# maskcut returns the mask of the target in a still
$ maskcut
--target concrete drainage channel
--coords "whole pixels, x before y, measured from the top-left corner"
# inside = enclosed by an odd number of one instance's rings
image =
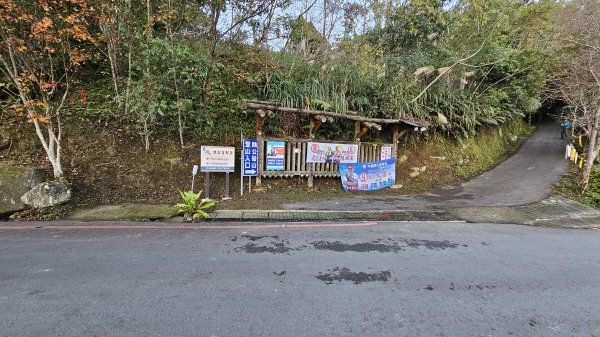
[[[386,211],[321,211],[289,210],[219,210],[212,213],[208,221],[259,221],[263,222],[268,221],[285,221],[290,222],[313,221],[458,221],[463,222],[464,220],[459,218],[447,211],[443,210],[408,210]]]

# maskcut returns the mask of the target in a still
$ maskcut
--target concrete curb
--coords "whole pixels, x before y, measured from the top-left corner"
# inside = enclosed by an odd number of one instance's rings
[[[529,225],[544,227],[556,227],[576,229],[593,229],[600,230],[600,211],[571,200],[560,197],[549,197],[541,201],[525,205],[498,207],[474,207],[401,210],[356,210],[350,211],[314,210],[218,210],[211,213],[209,218],[202,222],[210,226],[216,227],[233,226],[248,226],[252,223],[270,223],[281,222],[286,223],[327,222],[331,223],[368,222],[456,222]],[[148,215],[144,211],[136,213],[136,217],[128,217],[133,213],[127,212],[121,212],[121,217],[109,212],[95,212],[93,216],[70,219],[66,219],[60,222],[51,222],[39,221],[26,225],[36,227],[71,226],[84,221],[87,225],[110,226],[105,223],[110,222],[117,226],[143,227],[172,226],[202,226],[198,224],[186,224],[181,217],[164,218],[158,221],[148,221]],[[22,226],[24,222],[17,221],[0,222],[0,227]],[[103,211],[108,206],[102,206],[97,209]],[[119,205],[109,206],[120,210]],[[103,214],[104,218],[98,218],[98,213]]]
[[[600,229],[600,211],[571,200],[560,197],[550,197],[538,202],[526,205],[499,207],[473,207],[444,209],[412,210],[369,210],[347,211],[315,210],[217,210],[206,220],[210,222],[269,222],[284,221],[288,222],[323,221],[374,221],[413,222],[418,221],[487,223],[508,224],[516,224],[549,227]]]
[[[391,210],[383,211],[379,210],[375,211],[331,211],[325,210],[321,211],[295,210],[219,210],[212,213],[207,221],[230,221],[241,222],[250,221],[254,222],[259,221],[263,222],[284,221],[291,222],[314,221],[436,221],[445,222],[450,221],[454,222],[463,220],[456,217],[446,210]]]

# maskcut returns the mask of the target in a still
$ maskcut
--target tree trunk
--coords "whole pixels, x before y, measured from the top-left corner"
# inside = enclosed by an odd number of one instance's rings
[[[211,9],[211,25],[209,33],[211,39],[209,48],[208,59],[208,65],[203,86],[203,101],[206,102],[209,100],[212,83],[211,79],[212,77],[213,65],[216,53],[216,50],[219,39],[218,24],[220,19],[221,11],[223,7],[223,3],[218,3],[213,5]]]
[[[110,66],[115,94],[117,96],[119,95],[118,74],[118,72],[116,60],[117,55],[116,54],[116,49],[112,41],[111,40],[111,36],[109,36],[109,40],[107,43],[107,48]]]
[[[61,162],[61,154],[60,135],[57,136],[53,127],[52,124],[48,124],[48,140],[44,135],[38,120],[32,120],[35,127],[36,133],[46,153],[48,161],[51,163],[53,170],[53,175],[56,180],[62,177],[64,173],[63,172]]]
[[[372,8],[374,16],[375,26],[375,30],[381,29],[382,24],[381,5],[379,1],[380,0],[374,0],[372,3]]]
[[[132,77],[132,54],[131,47],[129,47],[128,58],[128,74],[126,86],[125,101],[125,115],[127,116],[129,112],[129,103],[131,87]]]
[[[328,12],[327,0],[323,0],[323,21],[322,34],[323,38],[326,38],[326,24],[327,20]]]
[[[595,122],[589,135],[588,141],[586,145],[587,152],[586,150],[585,162],[583,166],[582,171],[579,178],[579,187],[583,190],[587,189],[589,181],[596,157],[600,151],[600,146],[598,138],[599,136],[599,130],[600,126],[598,122],[598,116]]]
[[[150,86],[152,85],[152,77],[149,56],[149,50],[153,35],[153,26],[151,12],[151,4],[150,0],[146,0],[147,12],[147,19],[146,44],[147,42],[146,51],[147,55],[145,57],[146,75],[146,87],[150,94],[148,98],[148,102],[147,111],[143,121],[143,129],[145,148],[146,153],[149,152],[150,144],[150,130],[149,121],[148,121],[151,117],[150,113],[151,109],[150,108],[153,101],[153,92]]]
[[[145,151],[146,153],[149,152],[150,144],[149,135],[148,116],[146,116],[143,121],[143,132]]]
[[[181,147],[184,148],[184,147],[183,124],[181,110],[180,94],[179,89],[176,73],[176,71],[174,71],[173,77],[176,95],[176,103],[177,111],[178,123],[178,127],[180,142]]]

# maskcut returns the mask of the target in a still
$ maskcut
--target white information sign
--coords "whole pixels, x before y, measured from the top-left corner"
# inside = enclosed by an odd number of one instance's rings
[[[392,156],[392,146],[389,146],[385,145],[381,147],[381,160],[386,160],[391,158]]]
[[[209,146],[201,146],[200,167],[201,172],[234,172],[235,166],[235,147]]]
[[[342,144],[309,142],[307,145],[308,146],[306,162],[309,163],[332,163],[336,164],[343,163],[357,163],[358,159],[358,144]]]

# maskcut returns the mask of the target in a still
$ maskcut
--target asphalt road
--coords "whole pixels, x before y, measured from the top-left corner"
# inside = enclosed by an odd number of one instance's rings
[[[364,193],[347,198],[324,200],[283,205],[287,209],[324,210],[386,210],[409,209],[413,210],[461,207],[515,206],[527,204],[541,200],[549,194],[553,184],[568,172],[568,161],[564,159],[566,141],[560,138],[560,126],[553,124],[540,124],[530,138],[526,140],[517,153],[506,160],[493,169],[459,186],[450,186],[428,193],[413,195],[385,196],[370,196]]]
[[[10,230],[0,227],[0,336],[393,336],[600,336],[600,231],[555,229],[521,226],[454,223],[362,223],[353,227],[260,227],[197,229],[45,229]]]

